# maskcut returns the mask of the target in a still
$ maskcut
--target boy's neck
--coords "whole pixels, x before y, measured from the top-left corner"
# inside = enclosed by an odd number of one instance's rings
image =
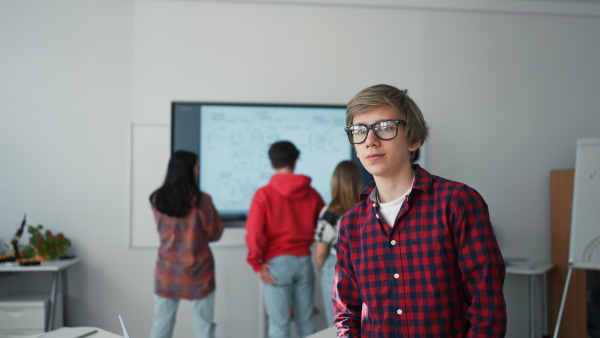
[[[376,184],[378,193],[379,203],[385,203],[390,202],[395,200],[401,196],[412,187],[412,184],[414,176],[414,171],[410,165],[405,169],[401,170],[398,174],[391,177],[374,177]]]
[[[288,166],[284,167],[276,169],[276,173],[279,174],[292,174],[294,171],[294,167],[293,167]]]

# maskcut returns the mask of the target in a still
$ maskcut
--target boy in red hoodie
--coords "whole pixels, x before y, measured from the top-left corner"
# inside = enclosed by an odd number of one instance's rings
[[[293,174],[300,151],[289,141],[280,141],[271,145],[268,153],[272,166],[276,171],[267,185],[257,190],[253,198],[246,223],[246,242],[248,249],[247,261],[264,284],[265,307],[268,315],[268,331],[271,338],[286,338],[290,336],[290,309],[293,308],[299,336],[304,337],[315,333],[315,325],[313,301],[314,279],[310,248],[314,240],[314,231],[319,212],[324,205],[324,201],[316,190],[310,186],[311,177]]]

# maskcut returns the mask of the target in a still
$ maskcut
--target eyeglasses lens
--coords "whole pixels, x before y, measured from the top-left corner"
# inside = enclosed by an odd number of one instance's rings
[[[374,131],[377,137],[383,140],[387,140],[392,139],[397,136],[397,123],[393,121],[382,121],[378,123],[377,123],[375,127],[374,126]]]
[[[353,143],[360,143],[364,141],[366,139],[368,131],[367,127],[363,125],[351,125],[353,126],[349,126],[349,130],[350,140]]]

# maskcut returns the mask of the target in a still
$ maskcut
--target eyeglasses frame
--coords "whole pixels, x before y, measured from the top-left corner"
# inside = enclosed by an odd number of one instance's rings
[[[373,130],[374,133],[377,138],[385,141],[395,139],[398,135],[398,124],[401,124],[406,127],[406,120],[402,119],[385,119],[387,120],[382,120],[370,125],[362,124],[356,124],[345,126],[344,129],[346,132],[349,140],[351,144],[362,144],[367,140],[368,136],[369,130]],[[396,133],[394,137],[386,139],[380,137],[375,130],[375,126],[382,122],[392,122],[396,123]],[[366,135],[364,140],[360,142],[356,142],[356,143],[352,141],[352,131],[350,128],[356,126],[362,126],[366,127],[367,131]]]

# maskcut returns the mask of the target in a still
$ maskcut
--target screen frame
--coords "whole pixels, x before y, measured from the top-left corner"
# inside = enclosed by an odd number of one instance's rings
[[[200,112],[192,112],[192,114],[197,114],[197,120],[192,123],[184,124],[176,120],[177,108],[187,105],[192,106],[200,110],[202,106],[258,107],[285,108],[302,108],[345,109],[348,107],[344,104],[329,104],[307,103],[247,102],[202,101],[171,101],[171,154],[176,151],[181,150],[186,150],[195,153],[200,159],[202,155],[200,149],[200,136],[199,128],[201,127]],[[364,186],[372,181],[372,176],[366,171],[360,162],[352,145],[348,142],[346,137],[350,155],[348,159],[354,161],[359,165]],[[182,146],[181,141],[177,141],[179,130],[182,128],[188,129],[189,134],[193,128],[198,129],[197,134],[197,138],[190,139],[186,141],[186,145]],[[220,214],[221,219],[231,221],[244,221],[248,214]],[[199,182],[197,182],[199,188],[201,188]],[[327,203],[331,201],[324,201]]]

